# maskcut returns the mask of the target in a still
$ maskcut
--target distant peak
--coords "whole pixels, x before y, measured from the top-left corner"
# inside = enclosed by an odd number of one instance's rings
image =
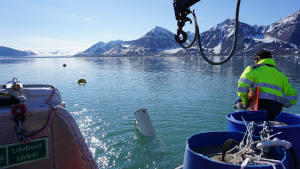
[[[235,19],[227,19],[222,23],[220,24],[228,24],[226,25],[231,24],[235,24]]]
[[[118,39],[116,40],[112,40],[107,43],[119,43],[124,42],[122,40]]]
[[[150,32],[162,32],[169,31],[167,29],[159,26],[155,26]]]
[[[227,19],[222,22],[216,25],[214,28],[221,29],[225,26],[227,25],[234,24],[234,19]]]
[[[165,28],[158,26],[156,26],[156,27],[149,31],[145,36],[145,37],[154,36],[171,36],[172,33],[172,37],[173,36],[172,32],[171,32]]]
[[[158,26],[155,27],[155,28],[150,31],[151,32],[168,32],[170,31],[165,28]]]

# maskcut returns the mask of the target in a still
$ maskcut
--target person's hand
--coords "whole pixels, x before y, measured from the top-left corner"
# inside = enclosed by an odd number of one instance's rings
[[[236,102],[233,108],[236,109],[246,109],[243,107],[245,107],[243,103],[241,102]]]

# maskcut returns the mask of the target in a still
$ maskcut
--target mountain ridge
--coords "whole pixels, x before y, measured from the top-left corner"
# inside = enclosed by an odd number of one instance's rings
[[[25,56],[36,55],[36,54],[30,51],[23,51],[11,48],[10,47],[0,46],[0,56],[14,56],[16,57],[21,56]]]
[[[270,50],[275,54],[287,54],[296,55],[300,54],[300,28],[300,10],[299,10],[267,26],[251,25],[243,22],[239,22],[239,36],[235,55],[247,55],[252,54],[257,50],[263,48]],[[75,55],[76,56],[195,56],[200,55],[196,45],[190,49],[186,50],[180,48],[174,38],[174,33],[160,26],[157,26],[152,29],[143,36],[135,40],[127,41],[118,40],[105,43],[103,42],[97,42],[104,45],[93,51],[96,44],[86,50]],[[234,35],[234,19],[227,19],[220,23],[206,31],[205,31],[200,34],[202,43],[204,50],[207,55],[227,55],[230,51],[233,43]],[[191,39],[194,34],[189,32],[189,39]]]

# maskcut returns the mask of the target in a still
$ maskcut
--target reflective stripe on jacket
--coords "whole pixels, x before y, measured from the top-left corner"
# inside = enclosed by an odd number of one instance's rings
[[[238,84],[238,95],[241,97],[244,104],[247,104],[248,97],[248,93],[256,88],[257,84],[259,87],[259,98],[264,99],[276,101],[280,103],[285,107],[289,107],[297,102],[297,92],[295,88],[290,84],[286,76],[282,73],[276,69],[275,61],[271,58],[266,58],[268,59],[263,59],[258,62],[258,64],[267,64],[271,66],[263,65],[255,68],[248,66],[241,75]]]

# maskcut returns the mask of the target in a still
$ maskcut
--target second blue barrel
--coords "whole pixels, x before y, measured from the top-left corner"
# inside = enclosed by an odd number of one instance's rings
[[[242,165],[237,165],[216,161],[211,159],[208,154],[214,154],[213,150],[217,147],[222,147],[225,142],[230,139],[233,139],[237,141],[241,141],[244,137],[244,133],[238,132],[208,132],[196,134],[188,138],[186,145],[184,157],[183,169],[240,169]],[[280,161],[287,167],[286,155],[285,151],[281,148],[277,147],[275,152],[271,153],[274,158]],[[245,169],[273,169],[272,165],[250,165],[245,167]],[[275,164],[276,169],[284,169],[279,162]],[[254,140],[260,138],[254,137]]]

